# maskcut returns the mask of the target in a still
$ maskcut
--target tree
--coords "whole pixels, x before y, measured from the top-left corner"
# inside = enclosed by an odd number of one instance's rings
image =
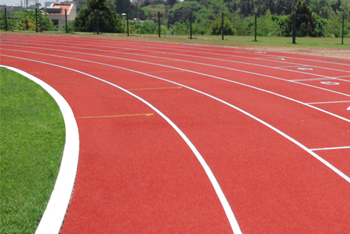
[[[304,0],[299,0],[292,14],[296,14],[296,20],[297,36],[302,36],[300,37],[307,36],[313,37],[320,36],[324,36],[324,27],[326,26],[327,22],[327,21],[315,13],[310,10],[312,9],[308,6]],[[292,21],[292,16],[291,19]]]
[[[311,37],[320,37],[325,36],[325,29],[328,22],[327,20],[321,17],[315,13],[311,11],[310,7],[308,6],[304,0],[299,0],[293,11],[291,15],[283,17],[284,16],[271,16],[278,24],[281,28],[282,34],[286,36],[291,36],[293,27],[293,15],[296,15],[296,23],[295,21],[297,31],[295,32],[298,37],[310,36]]]
[[[90,0],[87,5],[84,6],[76,17],[74,26],[76,31],[87,32],[97,32],[97,14],[98,16],[98,23],[99,21],[98,27],[101,32],[107,32],[116,33],[124,31],[122,23],[122,20],[118,14],[112,11],[108,5],[107,0]]]
[[[131,5],[129,0],[116,0],[116,12],[119,14],[125,13],[130,10],[130,7]]]
[[[193,1],[185,1],[177,4],[172,8],[168,11],[168,20],[169,24],[174,24],[177,22],[183,23],[187,20],[189,19],[191,10],[194,13],[198,11],[204,7],[204,8],[206,8],[198,3],[199,2]],[[193,22],[195,19],[195,14],[193,14]]]

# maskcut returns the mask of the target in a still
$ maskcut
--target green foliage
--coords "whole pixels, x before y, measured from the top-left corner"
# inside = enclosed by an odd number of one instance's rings
[[[296,35],[300,37],[308,36],[313,37],[320,37],[325,35],[324,33],[324,29],[327,24],[328,23],[326,19],[324,19],[316,14],[317,13],[312,12],[310,7],[308,6],[304,0],[299,0],[292,14],[296,14],[296,25],[297,31]],[[292,25],[292,17],[290,17],[290,21],[289,24]]]
[[[199,11],[204,7],[197,2],[193,1],[185,1],[174,5],[168,12],[168,20],[169,24],[175,24],[176,22],[183,23],[190,19],[190,13],[192,10],[193,14],[193,21],[196,21],[196,16],[195,12]]]
[[[342,35],[342,24],[343,12],[337,12],[336,14],[334,13],[328,21],[328,23],[325,29],[326,35],[326,36],[335,37],[341,37]],[[350,21],[346,19],[345,21],[344,19],[344,36],[346,37],[350,37]]]
[[[21,11],[15,12],[8,12],[7,21],[8,26],[8,30],[12,31],[14,30],[35,31],[36,29],[36,15],[35,10],[31,10],[23,9]],[[42,32],[43,31],[56,31],[59,29],[53,25],[52,21],[48,18],[48,14],[46,13],[42,14],[41,11],[37,11],[38,27],[38,31]],[[4,13],[1,13],[0,16],[1,17],[0,22],[0,27],[1,29],[5,29],[5,17]]]
[[[72,21],[68,21],[67,23],[68,29],[68,33],[70,33],[75,32],[75,28],[74,24],[75,26],[75,22],[74,20]],[[66,26],[64,23],[61,27],[61,31],[65,33],[66,31]]]
[[[212,35],[221,35],[222,31],[222,18],[220,17],[213,21],[209,28],[207,32],[207,34]],[[236,33],[236,31],[233,25],[227,17],[224,17],[224,23],[223,25],[224,35],[235,35]]]
[[[76,31],[87,32],[97,32],[97,16],[98,18],[98,27],[100,32],[120,33],[124,31],[123,26],[121,22],[122,20],[116,13],[112,11],[108,5],[106,0],[90,0],[87,5],[84,6],[76,17],[74,26]]]
[[[233,25],[236,30],[236,35],[239,35],[243,36],[248,35],[252,35],[254,31],[254,22],[253,17],[249,16],[250,17],[243,17],[243,15],[239,15],[236,11],[233,15],[231,22],[233,22]]]
[[[121,15],[123,13],[125,13],[130,10],[130,8],[131,4],[129,0],[115,0],[115,4],[117,13]]]
[[[146,17],[147,18],[150,20],[155,19],[157,20],[158,14],[159,11],[162,18],[163,17],[165,12],[165,5],[163,4],[159,4],[157,5],[149,5],[141,8],[141,10]]]
[[[158,24],[156,23],[151,23],[146,21],[144,22],[129,22],[129,30],[131,34],[158,34]],[[163,25],[161,25],[161,35],[165,35],[169,34],[169,32],[167,28]]]
[[[296,36],[301,37],[309,36],[312,37],[323,37],[326,35],[325,31],[328,21],[315,13],[311,11],[311,9],[304,0],[299,0],[294,10],[291,15],[285,16],[272,16],[273,20],[280,26],[281,30],[281,35],[288,36],[292,36],[293,24],[293,14],[296,18],[295,22],[296,28]]]
[[[9,13],[7,13],[7,29],[8,31],[12,31],[15,30],[17,21],[14,18],[13,20],[13,15],[15,15],[11,12]],[[5,13],[3,12],[4,13],[0,13],[0,28],[1,30],[5,30]],[[10,16],[12,17],[9,17]]]
[[[257,18],[257,35],[260,36],[277,36],[281,34],[280,29],[280,27],[277,22],[273,20],[272,15],[270,10],[267,10],[265,14],[265,15],[262,16]]]

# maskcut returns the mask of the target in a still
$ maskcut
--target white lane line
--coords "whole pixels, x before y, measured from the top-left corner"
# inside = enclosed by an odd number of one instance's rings
[[[159,44],[163,44],[164,46],[160,48],[170,49],[178,51],[180,48],[189,49],[193,50],[193,46],[197,47],[196,49],[206,50],[218,52],[242,53],[252,54],[256,54],[256,50],[249,49],[241,50],[237,51],[237,48],[225,47],[226,50],[220,50],[224,47],[220,46],[202,45],[192,44],[191,47],[185,45],[180,43],[167,43],[159,42],[155,43],[149,42],[142,42],[134,41],[133,47],[152,48],[160,49],[153,46],[159,46]],[[305,61],[309,64],[292,63],[290,64],[305,65],[311,65],[313,62],[324,63],[326,64],[326,67],[321,67],[322,68],[328,69],[327,67],[333,64],[336,65],[350,66],[350,60],[346,59],[342,59],[330,57],[327,57],[326,60],[307,59],[301,58],[283,56],[286,58],[300,61],[301,60]],[[274,58],[277,55],[271,55],[267,53],[280,53],[282,52],[270,51],[260,51],[264,54],[263,57],[258,58],[244,57],[259,60],[266,60],[266,57]],[[110,42],[108,43],[102,43],[104,42],[108,42],[108,40],[97,40],[100,45],[109,45],[104,47],[113,48],[119,48],[114,46],[116,45]],[[75,41],[89,45],[91,45],[91,39],[77,38],[76,37]],[[60,41],[71,42],[65,44],[72,44],[70,39],[60,38]],[[130,46],[129,42],[124,43],[119,41],[123,45]],[[288,53],[284,52],[283,54],[291,55],[293,53]],[[56,44],[57,40],[56,39],[52,39]],[[202,53],[213,54],[205,51]],[[314,57],[325,58],[320,56],[312,56]],[[340,61],[344,63],[335,62],[332,61]],[[306,54],[298,54],[303,56]],[[236,56],[234,55],[226,55],[229,56]],[[228,50],[229,49],[236,49],[234,50]],[[251,53],[247,53],[248,50]],[[134,44],[139,43],[141,44]]]
[[[81,71],[66,67],[54,64],[41,61],[23,58],[12,56],[4,55],[4,56],[30,61],[53,66],[57,67],[76,72],[108,84],[121,90],[136,98],[148,106],[161,116],[164,120],[170,124],[178,134],[179,134],[189,147],[197,158],[200,163],[205,171],[219,199],[222,205],[228,219],[230,223],[232,230],[235,234],[240,234],[242,233],[238,223],[234,215],[230,205],[225,196],[219,184],[209,166],[205,160],[193,144],[185,134],[165,115],[155,107],[151,104],[145,100],[129,91],[113,83]],[[131,70],[119,67],[121,69],[131,71]],[[45,232],[45,234],[50,233],[54,233],[50,231],[49,232]],[[135,73],[143,74],[139,72]]]
[[[321,102],[314,102],[306,103],[311,105],[316,104],[325,104],[340,103],[345,103],[350,102],[350,100],[346,101],[335,101]]]
[[[350,149],[350,146],[344,146],[342,147],[335,147],[321,148],[316,148],[310,150],[315,151],[330,150],[345,149]]]
[[[77,124],[73,112],[65,99],[54,89],[49,85],[38,78],[19,69],[12,67],[0,65],[0,67],[5,67],[24,76],[41,86],[45,91],[51,95],[58,105],[62,113],[64,119],[66,136],[65,140],[65,144],[60,167],[58,175],[55,184],[45,211],[36,230],[35,234],[54,234],[59,233],[67,211],[70,201],[74,186],[77,170],[79,158],[79,134]]]
[[[312,61],[322,63],[326,63],[326,67],[313,66],[312,64],[304,64],[288,62],[284,62],[282,63],[294,64],[298,66],[311,66],[324,69],[339,71],[345,71],[343,70],[329,68],[329,64],[337,64],[339,65],[350,66],[350,60],[342,59],[343,60],[347,62],[349,64],[340,63],[336,63],[329,61],[330,60],[335,60],[335,58],[326,58],[328,59],[327,61],[315,60],[306,59],[300,58],[290,57],[275,55],[266,55],[262,58],[247,57],[235,55],[227,54],[211,53],[206,51],[200,52],[202,51],[197,51],[195,52],[201,53],[217,55],[224,56],[236,57],[259,60],[275,62],[277,57],[278,61],[286,58],[296,60],[301,60]],[[193,51],[193,47],[176,46],[176,47],[172,45],[174,47],[167,46],[166,49],[178,51],[182,51],[189,52],[185,49],[189,47]],[[159,49],[159,47],[153,47],[158,45],[153,43],[152,46],[144,46],[144,44],[140,45],[132,45],[133,47],[137,47],[153,49]],[[227,52],[227,50],[219,50],[223,48],[219,46],[218,45],[218,49],[216,49],[200,48],[200,49],[213,51],[218,52],[222,51],[223,52]],[[114,48],[119,48],[110,43],[100,43],[99,45],[103,44],[104,45],[109,45],[107,46],[103,46],[101,47]],[[255,50],[248,50],[246,51],[251,51],[251,53],[246,53],[249,54],[254,54]],[[236,53],[240,53],[242,51],[231,51]],[[91,44],[91,43],[84,41],[85,44]],[[126,49],[135,50],[140,50],[138,49],[134,49],[128,48]],[[266,57],[270,57],[271,60],[266,59]],[[178,49],[181,48],[186,48],[184,49],[185,50]],[[127,46],[131,46],[128,43]],[[257,65],[255,64],[250,64],[253,65]],[[344,72],[348,72],[347,70]],[[175,47],[176,49],[173,48]],[[156,51],[151,51],[154,52]],[[270,52],[272,51],[267,51]],[[157,52],[160,53],[162,52]]]
[[[250,74],[256,75],[260,76],[288,82],[318,89],[342,95],[350,96],[349,94],[342,93],[334,90],[328,89],[322,87],[316,86],[310,84],[297,82],[288,80],[281,78],[263,74],[227,67],[216,65],[197,62],[186,60],[178,59],[174,59],[166,57],[162,57],[149,55],[137,54],[125,52],[119,52],[104,50],[99,50],[86,48],[76,47],[70,47],[73,48],[91,50],[102,52],[109,52],[122,54],[126,54],[136,56],[134,55],[146,57],[169,60],[195,64],[207,66],[240,72]],[[204,59],[214,60],[221,61],[236,63],[240,63],[245,64],[257,66],[271,68],[270,66],[247,63],[235,61],[219,59],[189,55],[184,55],[172,53],[166,53],[168,54],[172,54],[190,57],[196,57]],[[7,46],[18,47],[33,48],[45,50],[50,50],[66,52],[66,50],[52,49],[46,48],[34,47],[14,45],[9,45]],[[70,53],[85,54],[103,57],[115,58],[116,59],[122,59],[117,57],[107,56],[81,52],[74,51],[70,51]],[[303,72],[284,69],[285,70],[310,75],[310,73]],[[325,78],[333,79],[331,77],[315,74],[311,75],[317,76],[321,76]],[[160,66],[160,64],[150,63],[148,64],[154,64]],[[9,49],[2,49],[5,50],[11,50]],[[132,61],[138,61],[137,59]],[[142,60],[138,62],[143,62]],[[278,70],[283,70],[282,68]],[[128,49],[131,50],[133,49]],[[22,50],[17,50],[20,51]],[[21,51],[24,52],[26,51]]]
[[[281,70],[290,71],[303,74],[307,74],[309,75],[313,73],[311,73],[288,69],[285,69],[281,67],[275,66],[269,66],[261,64],[252,63],[244,62],[233,60],[220,59],[216,58],[192,55],[167,52],[165,53],[170,54],[184,56],[196,57],[198,58],[215,60],[220,61],[250,65],[255,66],[266,67],[268,68]],[[274,62],[278,61],[276,59],[270,60],[269,60],[265,58],[255,58],[233,55],[222,54],[214,53],[209,53],[198,51],[196,51],[197,53],[217,55],[224,56],[242,58],[249,59],[262,60],[263,62],[267,61]],[[281,62],[283,63],[295,65],[299,67],[301,66],[308,67],[306,66],[311,66],[314,68],[326,69],[329,70],[345,72],[350,72],[350,71],[347,70],[335,69],[327,67],[314,66],[306,64],[295,63],[287,62]],[[163,53],[163,52],[151,50],[130,48],[121,48],[124,49],[136,51],[145,51],[153,53]],[[120,47],[110,46],[102,46],[99,44],[100,47],[111,48],[121,49]],[[135,47],[140,47],[154,49],[160,49],[157,47],[137,46]],[[280,61],[282,57],[276,56],[272,56],[275,58],[279,58]],[[175,50],[177,51],[181,51],[188,52],[188,50]],[[71,45],[73,43],[61,43],[63,44],[67,44]],[[321,76],[323,75],[312,74],[317,76]],[[175,49],[165,48],[170,50],[174,50]],[[113,52],[118,53],[124,53],[122,52],[117,52],[113,51]],[[89,45],[91,43],[84,43]],[[112,51],[106,50],[110,53]],[[74,46],[70,46],[70,47],[75,48]],[[92,50],[97,50],[95,49],[89,49]],[[107,43],[103,43],[101,44],[106,44]],[[141,56],[140,54],[137,55]],[[104,50],[99,50],[102,51]],[[123,52],[126,53],[128,52]]]
[[[288,81],[292,82],[296,82],[311,81],[315,81],[324,80],[335,79],[337,78],[329,77],[326,77],[322,78],[314,78],[304,79],[300,79],[288,80]]]
[[[87,55],[91,55],[100,57],[104,57],[116,59],[129,61],[143,63],[148,64],[165,67],[175,69],[192,73],[216,79],[221,80],[240,85],[247,87],[264,92],[295,102],[309,107],[327,114],[345,121],[350,123],[350,120],[341,116],[335,114],[319,108],[305,103],[273,92],[249,85],[231,80],[229,80],[219,77],[207,74],[181,68],[165,65],[142,61],[130,59],[121,58],[109,56],[85,53],[75,52],[73,53],[77,53]],[[28,51],[14,50],[8,49],[4,49],[4,50],[24,52],[27,53],[38,54],[48,56],[57,57],[92,63],[103,65],[107,66],[121,68],[118,66],[98,62],[94,61],[81,59],[57,55],[40,53],[36,52]],[[159,78],[165,80],[172,83],[177,84],[177,83],[172,81],[161,78]],[[349,96],[350,98],[350,95],[344,94],[345,96]],[[127,68],[122,68],[125,69]]]
[[[215,100],[233,108],[234,109],[248,116],[274,131],[284,137],[298,146],[307,152],[322,163],[348,182],[350,183],[350,177],[346,175],[327,161],[293,138],[276,128],[266,122],[251,114],[225,101],[209,94],[193,88],[182,84],[177,82],[172,81],[159,77],[145,73],[122,67],[111,65],[107,65],[109,66],[128,71],[146,76],[161,80],[178,85],[193,91],[204,95]],[[40,61],[29,59],[23,58],[7,55],[2,55],[5,56],[25,60],[51,65],[61,67],[61,66]],[[82,61],[84,60],[78,59],[73,59],[76,60]],[[66,69],[75,70],[70,68],[64,68]],[[346,121],[350,122],[349,120]]]

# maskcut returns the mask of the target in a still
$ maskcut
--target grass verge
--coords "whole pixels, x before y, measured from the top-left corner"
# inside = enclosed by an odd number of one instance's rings
[[[34,233],[47,204],[57,176],[62,156],[65,139],[65,130],[63,118],[59,108],[50,95],[37,84],[14,72],[4,68],[0,68],[0,139],[1,143],[0,154],[1,158],[0,181],[0,197],[1,205],[0,210],[1,216],[0,229],[0,233]]]

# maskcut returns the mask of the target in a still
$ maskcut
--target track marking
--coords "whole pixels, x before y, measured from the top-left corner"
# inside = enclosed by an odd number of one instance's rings
[[[326,80],[332,79],[336,79],[338,78],[325,77],[323,78],[317,78],[303,79],[288,80],[286,81],[295,82],[309,81],[313,81]]]
[[[56,102],[60,109],[64,119],[66,135],[64,149],[59,170],[55,184],[46,208],[36,230],[35,234],[57,234],[59,233],[65,217],[73,191],[77,170],[79,158],[79,133],[77,124],[72,110],[67,102],[58,92],[45,82],[34,76],[22,70],[12,67],[0,65],[0,67],[4,67],[20,74],[26,77],[41,86]]]
[[[350,110],[350,106],[346,109],[349,110]]]
[[[331,70],[336,70],[338,69],[333,69],[328,67],[327,65],[332,64],[340,65],[344,66],[350,66],[350,65],[348,65],[350,60],[344,59],[340,59],[328,57],[326,61],[320,60],[289,57],[284,56],[285,58],[289,58],[295,60],[304,60],[308,62],[308,63],[312,62],[325,63],[326,67],[313,66],[319,68]],[[267,61],[275,61],[273,60],[267,60],[266,57],[262,58],[254,58],[235,55],[230,54],[230,55],[226,54],[225,56],[226,56],[251,59]],[[173,46],[170,50],[186,51],[187,52],[186,48],[189,48],[193,50],[193,47],[179,46],[175,47],[174,43],[171,45]],[[219,48],[215,49],[211,49],[210,47],[214,47],[216,46],[210,46],[200,45],[203,47],[208,47],[210,48],[199,48],[201,49],[214,51],[218,52],[222,51],[223,52],[227,52],[227,50],[219,50],[223,48],[218,46],[217,47]],[[154,42],[153,44],[149,43],[150,45],[146,46],[142,45],[133,45],[133,47],[138,47],[154,49],[159,49],[159,47],[155,47]],[[243,51],[231,51],[229,52],[233,53],[253,54],[254,50],[247,50],[247,49]],[[121,48],[119,47],[112,46],[114,45],[110,43],[100,43],[107,46],[102,46],[100,47],[113,48]],[[222,54],[217,53],[203,52],[199,51],[198,53],[204,53],[209,54],[218,55],[222,56]],[[279,56],[273,55],[266,55],[266,56],[271,58],[272,59]],[[284,62],[286,63],[300,65],[305,65],[300,63]],[[59,42],[62,44],[73,44],[71,43],[67,43],[67,40],[64,40],[64,42]],[[83,43],[93,45],[89,41],[84,40]],[[141,49],[128,48],[126,49],[131,50],[141,51],[139,50]],[[342,63],[332,62],[335,61],[337,60],[343,62],[343,61],[347,63]],[[140,50],[143,51],[149,51],[153,53],[156,51],[152,50]],[[162,44],[162,42],[157,42],[158,44]],[[318,57],[323,58],[320,56],[315,56],[313,57]],[[168,45],[166,49],[170,49]],[[168,43],[163,43],[167,45],[170,44]],[[251,52],[252,53],[247,53],[247,51]],[[343,71],[345,70],[337,70],[339,71]],[[287,54],[291,54],[289,53],[284,53]],[[270,51],[268,52],[272,52],[274,51]],[[252,64],[250,65],[254,65],[256,64]],[[306,66],[309,64],[305,64]],[[199,45],[194,45],[197,46]],[[183,49],[178,49],[181,48]],[[163,52],[158,52],[161,53]]]
[[[324,82],[320,82],[321,84],[330,85],[337,85],[341,84],[337,82],[326,81]]]
[[[105,57],[122,60],[142,63],[171,68],[181,70],[195,74],[210,77],[216,79],[221,80],[240,85],[271,94],[292,101],[309,107],[343,120],[350,123],[350,120],[341,116],[335,114],[319,108],[297,100],[274,92],[256,87],[239,82],[207,74],[190,70],[179,68],[161,64],[155,64],[148,62],[130,59],[121,58],[110,56],[106,56],[84,53],[80,53],[100,57]],[[102,63],[94,61],[58,55],[47,54],[29,51],[14,50],[8,49],[4,49],[6,50],[23,52],[27,53],[38,54],[48,56],[64,58],[91,63],[93,63],[113,67],[128,70],[142,74],[147,74],[148,76],[167,81],[176,85],[183,86],[184,88],[184,85],[159,77],[155,76],[145,73],[109,64]],[[340,94],[344,96],[350,96],[350,95],[341,93],[326,89],[324,90]],[[8,55],[2,55],[5,56],[17,58],[19,57]],[[255,74],[256,73],[250,72],[245,73]],[[264,75],[259,76],[265,76],[269,77],[270,76]],[[318,88],[317,86],[310,86],[313,87]],[[74,53],[79,53],[78,51]]]
[[[350,66],[350,60],[343,58],[339,58],[327,57],[326,60],[321,60],[309,59],[290,57],[285,56],[285,58],[295,59],[307,61],[309,63],[316,62],[330,64],[341,65],[346,66]],[[177,50],[180,48],[186,49],[187,48],[193,49],[193,46],[195,46],[200,49],[209,50],[218,52],[222,51],[223,52],[227,52],[227,50],[222,50],[222,46],[205,45],[191,45],[192,47],[182,45],[180,46],[176,46],[178,45],[173,43],[171,44],[169,43],[157,42],[157,46],[160,44],[163,44],[169,48],[169,44],[171,45],[173,50]],[[275,51],[259,51],[246,49],[244,50],[238,50],[240,51],[234,50],[235,51],[229,50],[230,53],[243,53],[245,54],[264,53],[264,54],[268,52],[271,53],[275,53]],[[134,47],[157,48],[159,47],[155,47],[155,43],[144,43],[141,45],[133,45]],[[90,41],[85,40],[76,38],[78,41],[87,44],[91,44]],[[102,43],[100,44],[107,45],[109,46],[103,46],[106,47],[110,47],[114,44],[108,43]],[[63,43],[68,41],[69,42],[69,39],[62,38],[61,41],[65,41],[61,43]],[[267,58],[256,58],[254,59],[260,60],[264,60]],[[267,57],[273,57],[276,55],[264,55]],[[15,38],[20,41],[22,39],[17,37]],[[312,56],[315,57],[323,58],[322,56]],[[286,54],[290,55],[292,53],[288,53],[284,52],[284,54]],[[70,44],[72,43],[64,43],[66,44]],[[49,38],[53,41],[54,39]],[[5,40],[7,39],[6,37]],[[112,47],[115,48],[117,47]]]
[[[298,67],[298,70],[315,70],[313,68],[307,67]]]
[[[292,82],[288,80],[277,77],[272,76],[243,70],[220,66],[216,65],[197,62],[186,60],[175,59],[178,61],[196,64],[231,70],[244,73],[256,75],[269,78],[290,82]],[[92,55],[96,56],[113,58],[118,59],[124,59],[124,60],[140,62],[166,67],[174,67],[161,64],[157,64],[149,62],[137,60],[122,58],[110,56],[95,54],[72,51],[70,51],[71,53],[84,54]],[[207,57],[203,57],[191,55],[191,58],[192,57],[196,57],[204,59],[208,59],[220,61],[224,61],[228,62],[245,64],[263,67],[271,68],[273,69],[274,67],[263,65],[259,65],[251,63],[247,63],[243,62],[211,58]],[[324,88],[308,84],[296,82],[293,82],[294,83],[330,92],[339,94],[341,95],[350,96],[349,94],[342,93],[337,91]],[[145,57],[164,58],[162,59],[176,60],[171,58],[159,57],[150,55],[136,54],[125,52],[118,52],[112,51],[114,53],[119,53],[123,54],[136,55]],[[306,74],[310,75],[310,73],[306,73],[304,72],[287,69],[276,69],[281,70],[290,71],[298,73]],[[39,47],[27,47],[23,46],[7,45],[9,46],[18,47],[33,48],[38,49],[36,48],[43,49]],[[63,50],[44,48],[47,50],[61,51],[65,52],[67,51]],[[190,55],[186,55],[173,53],[167,53],[172,54],[184,56],[190,56]],[[22,51],[23,52],[32,53],[36,53],[30,51]],[[323,75],[314,74],[312,75],[319,76]],[[176,68],[182,70],[189,71],[184,69]],[[20,51],[22,50],[12,50],[14,51]],[[5,50],[10,50],[12,49],[2,49]],[[89,50],[96,50],[94,49],[86,49]],[[334,78],[329,77],[330,80]],[[97,51],[103,51],[102,49]],[[112,52],[106,50],[106,52]],[[80,48],[78,47],[72,47],[75,48]]]
[[[126,89],[130,91],[143,90],[156,90],[171,89],[180,89],[183,87],[160,87],[158,88],[145,88],[131,89]]]
[[[258,122],[274,131],[293,143],[307,152],[316,159],[318,160],[337,174],[349,183],[350,183],[350,177],[345,174],[337,168],[324,159],[302,144],[296,140],[280,130],[264,121],[253,115],[225,101],[214,96],[204,92],[182,84],[177,82],[138,71],[122,67],[111,65],[105,64],[105,65],[128,71],[161,80],[178,85],[218,101],[219,102],[231,107],[236,110],[250,117]],[[1,55],[3,56],[45,64],[63,68],[69,70],[75,71],[86,75],[98,80],[100,80],[118,88],[141,100],[148,105],[152,106],[157,113],[161,112],[150,104],[134,94],[112,83],[88,74],[71,68],[65,67],[58,65],[36,60],[24,58],[8,55]],[[232,225],[230,218],[228,218],[232,228],[237,227],[239,232],[241,232],[236,219],[228,202],[215,178],[214,174],[212,175],[220,189],[225,200],[224,200],[230,210],[227,214],[227,217],[232,216]],[[350,123],[350,120],[347,119],[340,116],[338,117],[345,120]],[[74,59],[80,61],[87,61],[80,59]],[[173,126],[171,121],[169,118],[169,123]],[[178,129],[180,133],[184,135],[180,129]],[[201,158],[204,160],[198,151],[197,151]],[[226,213],[225,205],[223,205],[225,212]],[[99,64],[104,64],[97,62],[93,62]],[[185,136],[191,144],[190,140]],[[207,166],[212,174],[208,165]],[[220,197],[218,194],[220,201],[221,201]],[[174,124],[176,128],[178,127]],[[302,103],[306,105],[308,104]],[[194,149],[196,149],[194,145]],[[237,233],[234,231],[235,234]]]
[[[173,127],[175,131],[179,134],[189,147],[192,151],[198,160],[205,171],[219,199],[234,233],[235,234],[242,234],[241,230],[237,221],[234,215],[230,205],[227,200],[219,184],[209,166],[205,160],[193,144],[185,134],[165,115],[155,107],[151,104],[145,100],[129,91],[113,83],[81,71],[74,69],[54,64],[41,61],[12,56],[6,55],[2,56],[10,57],[18,59],[30,61],[53,66],[76,72],[92,78],[108,84],[121,90],[125,92],[139,100],[151,108]],[[152,75],[147,74],[120,67],[119,68],[125,70],[152,77]],[[50,231],[45,233],[51,233]]]
[[[320,148],[310,149],[313,151],[329,150],[346,149],[350,149],[350,146],[345,146],[341,147],[332,147],[324,148]]]
[[[176,71],[172,71],[170,70],[168,71],[151,71],[148,73],[167,73],[172,72],[170,73],[175,72],[185,72],[182,70]]]
[[[148,113],[146,114],[130,114],[118,115],[102,116],[90,116],[82,117],[78,117],[78,119],[85,119],[100,118],[111,118],[126,117],[142,116],[146,116],[146,117],[154,115],[154,113]]]
[[[350,102],[350,100],[348,101],[336,101],[322,102],[316,102],[306,103],[311,105],[316,104],[325,104],[340,103],[345,103]]]

